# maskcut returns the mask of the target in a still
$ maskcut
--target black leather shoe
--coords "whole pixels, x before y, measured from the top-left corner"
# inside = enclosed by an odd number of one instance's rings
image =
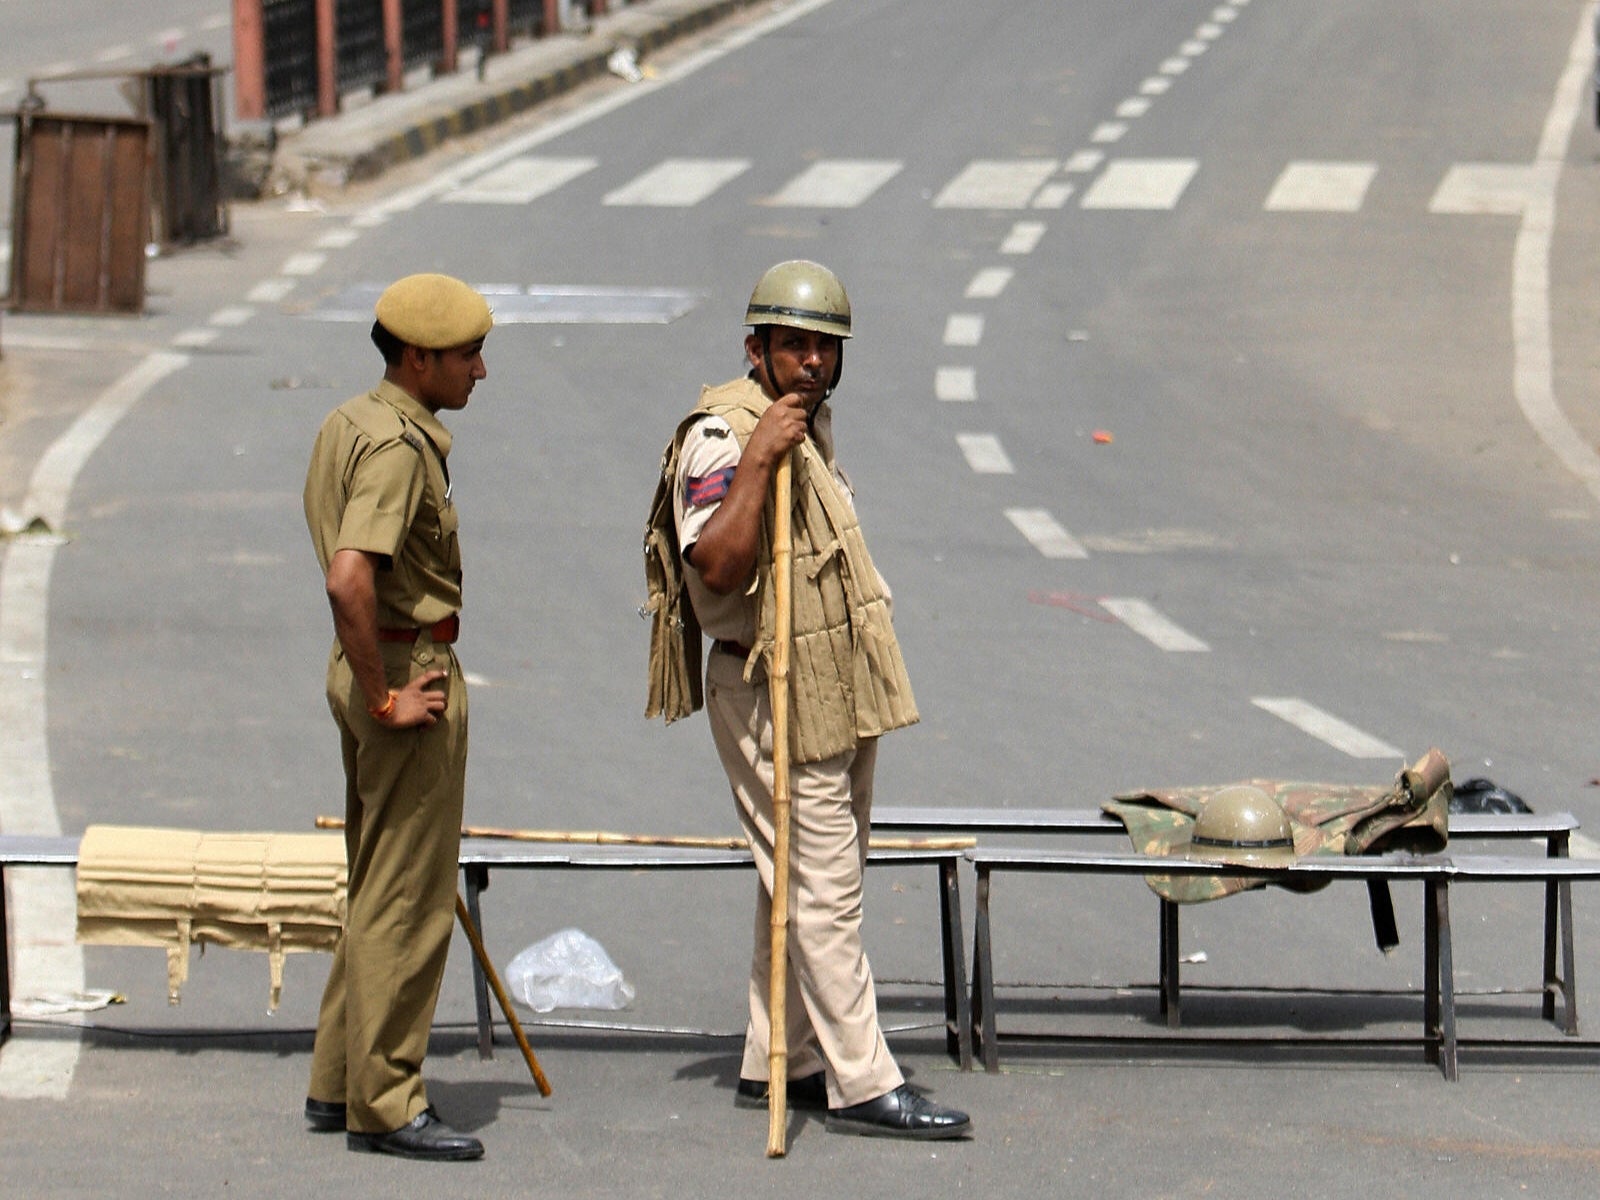
[[[345,1130],[346,1124],[347,1107],[345,1103],[324,1101],[309,1097],[305,1101],[305,1119],[313,1132],[340,1132]]]
[[[828,1107],[824,1072],[817,1072],[810,1075],[787,1080],[786,1089],[787,1108],[797,1111],[823,1111]],[[735,1103],[737,1107],[749,1109],[768,1109],[769,1081],[741,1078],[736,1086]]]
[[[351,1131],[347,1133],[347,1148],[353,1151],[388,1154],[411,1159],[445,1161],[462,1161],[480,1159],[484,1153],[482,1143],[475,1138],[458,1133],[442,1122],[431,1107],[424,1110],[407,1125],[388,1133],[362,1133]]]
[[[890,1092],[864,1103],[828,1111],[826,1127],[829,1132],[866,1136],[889,1137],[924,1140],[936,1140],[962,1137],[971,1132],[971,1120],[966,1113],[937,1105],[903,1084]]]

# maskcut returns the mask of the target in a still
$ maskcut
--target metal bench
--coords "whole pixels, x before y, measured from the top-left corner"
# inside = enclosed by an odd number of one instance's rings
[[[1050,836],[1111,835],[1126,837],[1125,827],[1114,817],[1096,808],[1019,808],[1015,809],[923,806],[881,806],[873,811],[873,829],[925,833],[942,832],[972,835],[1017,834]],[[1570,879],[1555,877],[1546,880],[1545,893],[1541,1016],[1554,1022],[1556,995],[1561,995],[1565,1034],[1578,1036],[1578,1016],[1571,930],[1572,919]],[[1543,841],[1547,858],[1566,858],[1579,823],[1571,813],[1451,814],[1449,824],[1451,839],[1498,841],[1530,840]],[[1158,945],[1160,1004],[1171,1028],[1181,1023],[1179,969],[1180,906],[1161,899]]]
[[[753,869],[753,859],[748,849],[705,849],[668,846],[565,846],[488,839],[464,838],[460,858],[465,883],[466,903],[473,922],[482,931],[481,895],[494,870],[611,871],[677,871]],[[872,849],[868,851],[867,866],[932,865],[938,871],[946,1047],[964,1071],[971,1069],[973,1051],[961,913],[958,869],[963,853],[960,849]],[[473,963],[480,1057],[492,1056],[493,1022],[486,979],[476,958]]]
[[[546,845],[493,839],[463,838],[460,859],[469,914],[482,931],[481,895],[493,870],[693,870],[752,869],[753,861],[748,849],[712,850],[676,847]],[[868,866],[930,864],[938,870],[946,1047],[965,1069],[971,1068],[972,1048],[958,875],[961,849],[870,849]],[[10,975],[10,939],[6,908],[5,871],[18,867],[77,868],[80,839],[75,837],[0,836],[0,981],[0,1045],[9,1037],[12,1029]],[[472,958],[480,1055],[491,1056],[493,1029],[486,978],[476,958]]]
[[[1575,1005],[1570,883],[1600,879],[1600,860],[1577,860],[1562,856],[1510,858],[1473,855],[1309,856],[1288,867],[1234,866],[1139,854],[1098,854],[1030,848],[975,848],[964,855],[976,872],[976,909],[972,974],[974,1039],[987,1071],[998,1071],[999,1061],[990,909],[992,874],[1002,872],[1120,875],[1243,875],[1319,883],[1340,879],[1381,880],[1420,880],[1424,886],[1424,992],[1422,1040],[1427,1060],[1438,1063],[1447,1080],[1458,1078],[1458,1046],[1449,896],[1450,882],[1543,882],[1548,902],[1552,892],[1563,898],[1557,912],[1565,972],[1564,979],[1545,982],[1545,1018],[1557,987],[1570,1005]],[[1171,1026],[1179,1003],[1175,914],[1179,906],[1162,901],[1162,995]],[[1576,1015],[1568,1009],[1567,1032],[1576,1033]]]

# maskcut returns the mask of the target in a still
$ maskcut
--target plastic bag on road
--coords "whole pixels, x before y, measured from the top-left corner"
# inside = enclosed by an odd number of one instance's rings
[[[506,982],[513,999],[541,1014],[557,1008],[624,1009],[632,1002],[636,992],[597,941],[580,930],[571,928],[559,931],[519,952],[506,969]]]

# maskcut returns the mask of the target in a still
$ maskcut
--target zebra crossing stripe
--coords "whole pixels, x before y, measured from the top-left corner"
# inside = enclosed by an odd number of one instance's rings
[[[554,191],[596,167],[598,162],[592,158],[558,158],[529,156],[511,160],[485,173],[459,189],[443,196],[442,200],[451,203],[501,204],[526,204]]]
[[[1456,164],[1448,170],[1428,205],[1430,213],[1460,215],[1500,215],[1521,216],[1528,205],[1534,183],[1534,168],[1524,165],[1490,164]]]
[[[1252,703],[1327,744],[1355,758],[1404,760],[1403,751],[1300,699],[1258,697],[1252,699]]]
[[[975,160],[944,187],[933,202],[935,208],[980,209],[1020,209],[1028,206],[1034,194],[1057,169],[1060,163],[1054,159],[1022,159],[1018,160]]]
[[[1191,159],[1120,159],[1111,161],[1086,192],[1081,202],[1083,209],[1116,210],[1169,210],[1174,208],[1198,169],[1198,161]]]
[[[1277,179],[1264,204],[1265,211],[1328,212],[1356,212],[1360,210],[1377,169],[1377,164],[1297,161],[1289,164]]]
[[[853,208],[865,202],[902,169],[902,162],[887,160],[825,160],[816,163],[790,181],[780,191],[763,202],[772,206],[792,207]]]
[[[669,158],[604,197],[602,204],[613,206],[690,207],[703,201],[723,186],[749,169],[750,161],[743,159],[727,159]]]
[[[1170,210],[1179,205],[1200,164],[1193,158],[1107,158],[1104,148],[1084,148],[1059,161],[1054,159],[973,160],[937,192],[931,204],[945,209],[1062,209],[1074,195],[1082,208],[1092,210]],[[1296,160],[1283,167],[1262,204],[1263,211],[1356,213],[1363,209],[1379,168],[1377,162]],[[854,208],[868,203],[906,168],[902,160],[838,158],[812,162],[771,194],[753,202],[775,207]],[[438,197],[446,203],[518,205],[531,203],[597,169],[596,158],[522,156],[501,162]],[[1532,167],[1520,164],[1463,163],[1449,167],[1428,205],[1430,213],[1522,215],[1538,192]],[[706,199],[752,166],[746,159],[667,158],[603,196],[604,205],[689,207]],[[1044,229],[1038,223],[1017,223],[1001,250],[1008,254],[1030,253]],[[317,243],[319,249],[339,248],[352,242],[360,229],[381,223],[381,217],[360,217]],[[1094,129],[1091,140],[1105,145],[1120,138],[1128,124],[1113,120]],[[1124,100],[1118,113],[1131,117],[1150,103],[1137,97]],[[1140,91],[1156,93],[1171,80],[1153,76]],[[0,260],[10,247],[0,245]]]

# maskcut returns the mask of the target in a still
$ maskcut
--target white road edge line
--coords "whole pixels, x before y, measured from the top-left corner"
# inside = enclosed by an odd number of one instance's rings
[[[53,793],[48,745],[46,655],[49,580],[60,538],[44,537],[10,539],[0,559],[0,763],[0,829],[12,835],[59,836],[62,831]],[[84,985],[83,955],[75,940],[76,897],[73,879],[60,870],[11,871],[12,970],[20,995],[81,991]],[[187,355],[156,351],[110,386],[48,449],[34,471],[22,512],[42,518],[56,532],[65,524],[69,495],[80,470],[118,423],[153,386],[191,362]],[[13,1038],[0,1052],[0,1097],[64,1099],[81,1049],[78,1037],[66,1033],[46,1039]]]
[[[1514,348],[1514,390],[1518,406],[1534,431],[1569,471],[1600,501],[1600,458],[1575,429],[1559,405],[1554,389],[1550,302],[1550,263],[1558,182],[1593,60],[1594,5],[1585,6],[1556,94],[1544,126],[1531,175],[1528,199],[1514,249],[1511,305]]]

